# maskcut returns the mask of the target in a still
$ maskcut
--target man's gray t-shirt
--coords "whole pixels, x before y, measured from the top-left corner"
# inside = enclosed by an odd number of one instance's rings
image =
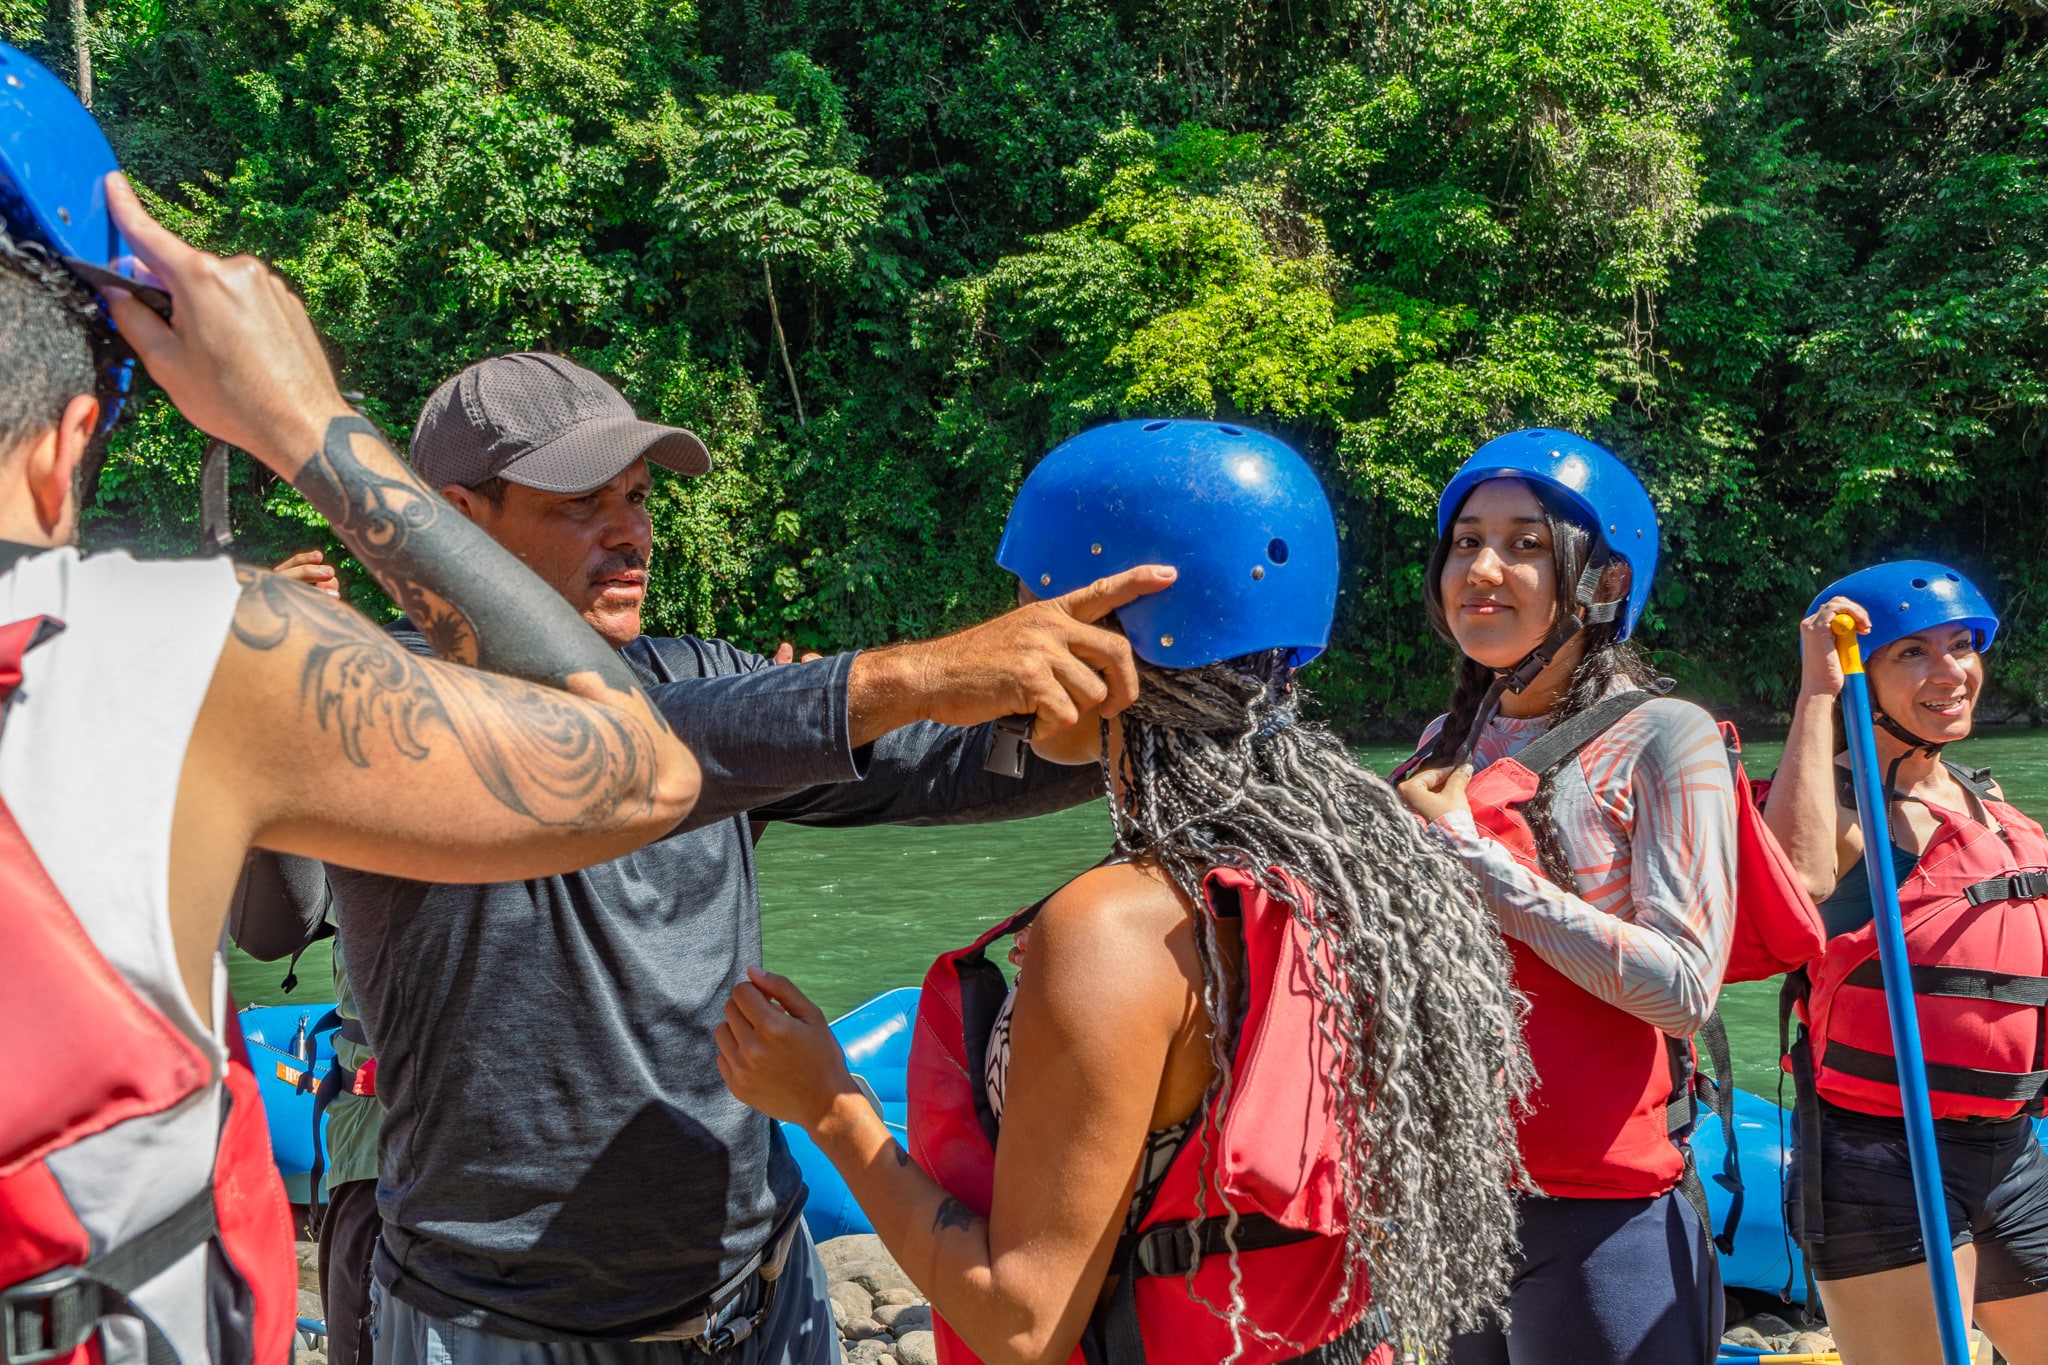
[[[378,1202],[384,1225],[376,1272],[388,1291],[434,1317],[520,1339],[630,1338],[671,1324],[748,1263],[801,1194],[801,1176],[775,1124],[733,1098],[717,1072],[714,1032],[732,988],[762,956],[750,818],[824,824],[968,822],[1019,817],[1078,804],[1100,792],[1098,772],[1030,761],[1023,780],[984,773],[988,729],[907,726],[856,754],[847,735],[848,655],[783,667],[719,641],[641,638],[622,651],[704,770],[703,796],[683,828],[629,855],[568,876],[479,886],[434,885],[331,867],[339,930],[377,1066],[383,1121]]]

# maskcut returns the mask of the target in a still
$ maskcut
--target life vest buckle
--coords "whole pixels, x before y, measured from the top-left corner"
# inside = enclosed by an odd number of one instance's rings
[[[0,1365],[35,1365],[71,1354],[95,1334],[102,1311],[102,1286],[81,1274],[78,1267],[66,1267],[0,1290]]]
[[[1965,895],[1971,905],[1981,905],[1990,901],[2010,899],[2021,900],[2048,897],[2048,871],[2025,871],[1981,881],[1966,888]]]
[[[1153,1277],[1184,1277],[1194,1264],[1196,1252],[1195,1236],[1184,1223],[1174,1222],[1159,1225],[1139,1235],[1133,1258],[1140,1273]]]

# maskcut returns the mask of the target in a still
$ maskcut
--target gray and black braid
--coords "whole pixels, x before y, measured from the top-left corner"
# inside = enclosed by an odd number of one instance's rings
[[[1527,1185],[1515,1143],[1514,1114],[1532,1078],[1521,1035],[1524,1003],[1511,987],[1503,942],[1465,869],[1329,731],[1300,717],[1301,694],[1279,650],[1195,669],[1166,671],[1141,664],[1141,694],[1122,717],[1122,800],[1114,799],[1118,856],[1157,864],[1195,906],[1215,1080],[1208,1102],[1215,1113],[1227,1109],[1245,1003],[1244,985],[1226,966],[1200,884],[1212,868],[1242,868],[1292,909],[1335,970],[1312,956],[1326,1031],[1341,1064],[1338,1088],[1349,1267],[1369,1269],[1373,1298],[1406,1343],[1437,1355],[1450,1333],[1498,1320],[1506,1296],[1517,1223],[1513,1191]],[[1244,1315],[1241,1293],[1210,1307],[1229,1320],[1241,1348],[1248,1335],[1274,1340]],[[1299,903],[1273,869],[1282,869],[1311,894]]]

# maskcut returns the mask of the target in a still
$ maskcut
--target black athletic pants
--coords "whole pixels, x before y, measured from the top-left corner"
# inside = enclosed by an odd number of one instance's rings
[[[377,1181],[366,1178],[332,1187],[319,1233],[318,1262],[327,1331],[329,1365],[372,1365],[371,1304],[372,1266],[381,1228],[376,1201]]]

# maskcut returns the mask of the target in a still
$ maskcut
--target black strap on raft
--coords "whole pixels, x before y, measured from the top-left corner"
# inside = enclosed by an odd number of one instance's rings
[[[1716,1074],[1711,1078],[1695,1066],[1685,1041],[1666,1037],[1672,1075],[1671,1097],[1667,1104],[1667,1130],[1685,1161],[1679,1186],[1723,1255],[1732,1255],[1736,1233],[1744,1209],[1745,1191],[1740,1170],[1733,1102],[1735,1083],[1732,1053],[1723,1017],[1716,1009],[1695,1036],[1708,1055]],[[1713,1234],[1711,1214],[1689,1139],[1709,1111],[1718,1118],[1724,1141],[1723,1166],[1712,1179],[1731,1196],[1728,1213],[1719,1232]]]
[[[1821,1177],[1821,1120],[1810,1039],[1802,1024],[1795,1040],[1790,1032],[1795,1005],[1806,998],[1810,990],[1810,977],[1803,966],[1787,974],[1780,992],[1779,1023],[1780,1054],[1787,1059],[1794,1084],[1800,1200],[1796,1215],[1791,1207],[1784,1207],[1782,1222],[1788,1244],[1787,1265],[1792,1263],[1789,1244],[1796,1226],[1802,1247],[1826,1241],[1823,1213]],[[1809,1258],[1803,1258],[1805,1302],[1810,1307],[1819,1301]],[[1789,1302],[1793,1292],[1790,1269],[1781,1296]]]

